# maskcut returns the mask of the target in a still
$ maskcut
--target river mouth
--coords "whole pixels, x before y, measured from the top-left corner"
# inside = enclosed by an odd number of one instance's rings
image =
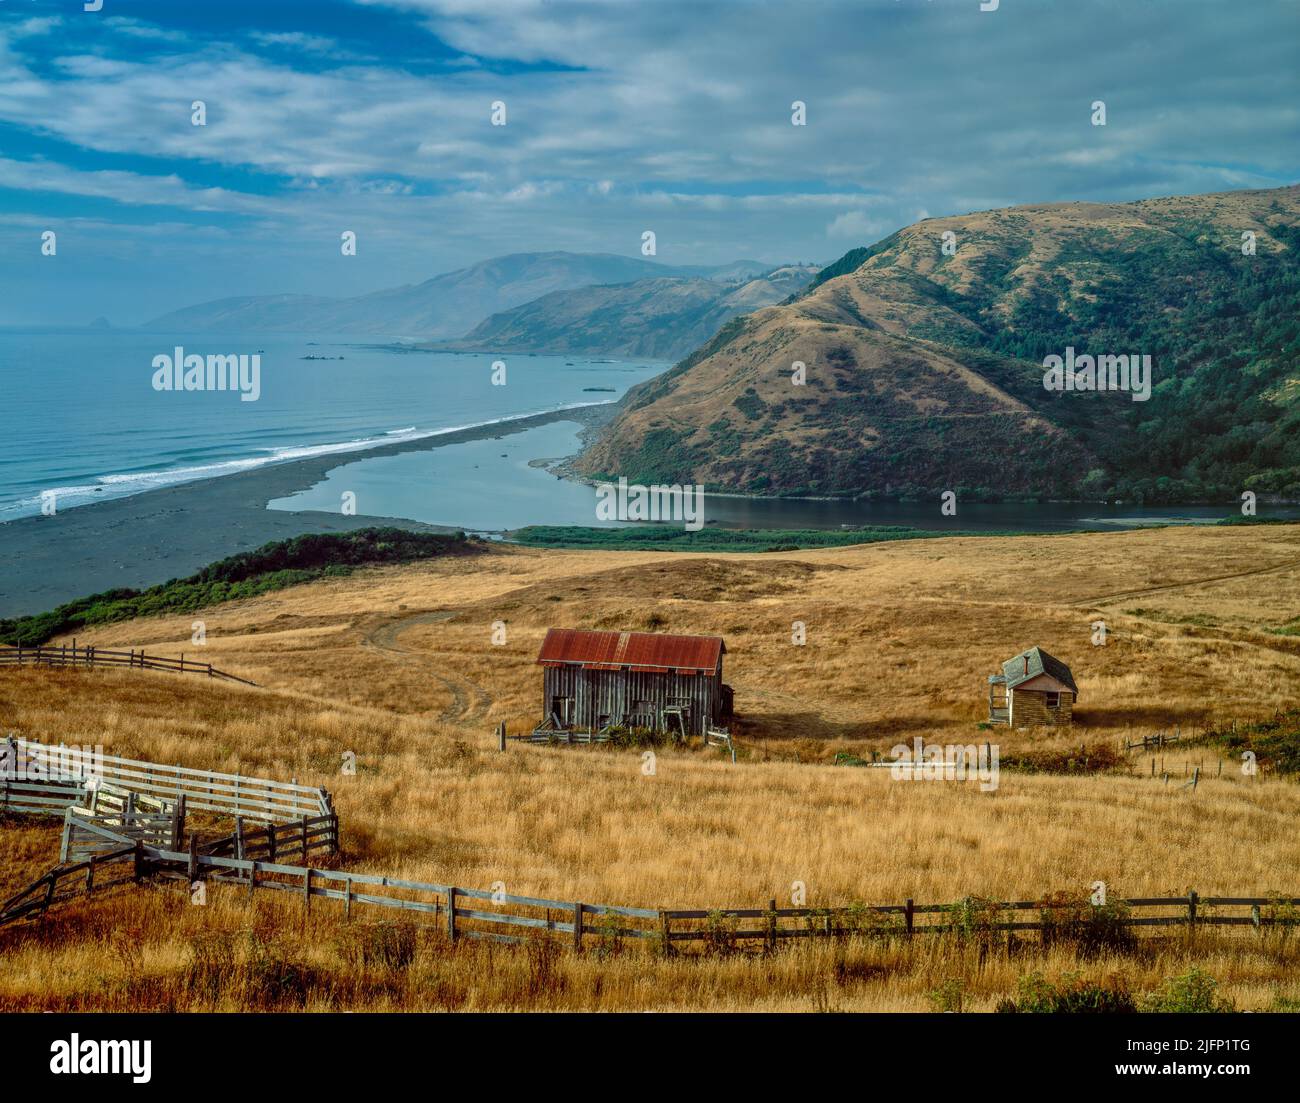
[[[496,535],[532,525],[614,528],[655,522],[607,520],[599,514],[596,485],[559,475],[566,466],[558,457],[570,457],[581,448],[581,425],[559,420],[518,432],[438,448],[377,457],[359,456],[341,464],[312,486],[268,503],[270,509],[288,511],[337,511],[349,493],[358,512]],[[944,514],[940,501],[874,502],[827,499],[776,499],[705,493],[703,526],[766,530],[836,530],[872,526],[902,526],[932,532],[1015,532],[1110,531],[1154,526],[1215,524],[1234,515],[1234,505],[1164,506],[1054,502],[957,503],[955,515]],[[1260,517],[1300,520],[1300,506],[1260,507]]]

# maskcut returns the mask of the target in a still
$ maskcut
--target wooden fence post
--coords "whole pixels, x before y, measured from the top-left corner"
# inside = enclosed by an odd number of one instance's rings
[[[1193,929],[1197,917],[1198,894],[1193,890],[1189,892],[1187,900],[1189,931]]]
[[[85,887],[85,891],[87,895],[93,894],[94,886],[95,856],[93,853],[89,859],[86,876]]]
[[[235,859],[243,861],[244,855],[243,817],[238,815],[235,818],[235,834],[234,832]]]
[[[138,882],[143,878],[145,870],[145,866],[143,854],[143,844],[141,840],[136,840],[134,848],[134,854],[133,858],[134,862],[133,875],[134,880]]]
[[[173,827],[171,845],[171,849],[176,850],[181,844],[184,836],[186,817],[186,795],[182,793],[176,803],[173,815]]]
[[[501,721],[498,726],[497,732],[498,738],[498,750],[502,752],[506,751],[506,726],[505,721]]]
[[[908,898],[905,904],[905,921],[906,933],[909,938],[914,934],[914,899]]]
[[[305,908],[309,913],[311,901],[311,889],[312,869],[308,866],[304,871],[304,898]]]
[[[582,953],[582,943],[584,931],[582,903],[576,901],[573,906],[573,942],[575,953]]]
[[[256,886],[256,880],[257,864],[256,860],[251,860],[249,870],[248,891],[248,895],[251,900]]]
[[[189,883],[190,881],[191,887],[197,878],[198,868],[197,848],[198,838],[196,833],[191,833],[189,837],[187,870]]]
[[[352,904],[353,890],[353,883],[350,877],[345,882],[345,919],[350,920]]]
[[[308,818],[304,815],[301,819],[301,852],[303,864],[306,865],[308,860]]]
[[[672,956],[673,952],[671,934],[671,919],[669,913],[661,909],[659,913],[660,925],[660,930],[663,947],[664,956]]]
[[[769,913],[767,919],[767,946],[769,953],[775,951],[777,946],[777,902],[775,898],[769,900]]]
[[[449,941],[454,942],[456,939],[456,930],[455,917],[456,913],[455,904],[455,898],[457,890],[455,887],[448,887],[447,892],[447,933]]]

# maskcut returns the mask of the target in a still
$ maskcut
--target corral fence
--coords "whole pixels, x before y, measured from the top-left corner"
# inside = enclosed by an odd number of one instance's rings
[[[81,895],[137,883],[143,878],[144,869],[138,843],[92,856],[86,860],[57,867],[17,894],[0,904],[0,925],[23,918],[38,918],[46,914],[52,907]]]
[[[16,665],[31,664],[55,667],[78,666],[113,666],[199,674],[254,686],[255,682],[215,668],[209,663],[186,659],[183,653],[177,658],[146,654],[143,649],[125,651],[100,648],[90,645],[78,647],[74,639],[71,645],[0,646],[0,665]]]
[[[950,904],[894,904],[780,908],[774,898],[761,908],[663,909],[566,901],[314,867],[307,863],[313,850],[338,851],[338,819],[326,790],[113,758],[112,764],[136,784],[144,767],[145,789],[100,782],[91,787],[55,777],[33,796],[30,781],[15,793],[14,810],[63,815],[64,829],[60,865],[0,906],[0,924],[45,915],[52,906],[75,896],[153,878],[242,886],[250,896],[263,889],[300,896],[309,910],[314,899],[338,901],[347,919],[355,906],[373,906],[427,917],[449,937],[515,942],[536,937],[564,937],[579,951],[594,939],[606,947],[640,939],[666,953],[692,942],[723,953],[749,946],[770,951],[787,939],[902,937],[942,933],[984,937],[996,932],[1037,931],[1045,938],[1097,920],[1107,927],[1253,928],[1257,931],[1300,924],[1300,897],[1160,897],[1117,900],[1104,911],[1080,900],[988,901],[971,898]],[[315,811],[250,829],[236,812],[234,834],[206,840],[184,828],[187,807],[224,810],[238,807],[231,781],[279,788],[291,795],[316,794]],[[60,749],[11,738],[6,744],[19,762],[49,764]],[[177,771],[179,792],[152,780],[159,769]],[[266,817],[264,802],[257,801],[257,818]]]
[[[137,840],[152,846],[174,848],[180,846],[184,823],[182,805],[177,805],[170,813],[136,812],[130,809],[110,816],[96,817],[85,809],[71,807],[66,810],[60,852],[60,864],[77,863],[118,851]]]
[[[3,775],[0,779],[0,813],[11,813],[62,816],[68,807],[76,804],[85,797],[86,791],[83,783],[73,780],[30,781]]]
[[[347,919],[358,905],[413,913],[443,930],[449,940],[465,938],[514,943],[533,937],[562,937],[579,952],[593,941],[610,947],[639,939],[670,955],[681,944],[703,944],[705,948],[726,952],[744,947],[770,951],[788,939],[883,937],[909,938],[929,934],[990,935],[995,932],[1060,932],[1098,916],[1109,927],[1253,928],[1257,931],[1300,924],[1300,897],[1201,897],[1194,891],[1184,897],[1124,898],[1103,914],[1081,901],[1048,900],[1000,902],[969,899],[947,904],[852,905],[845,907],[779,907],[774,899],[765,908],[655,909],[550,899],[278,862],[255,856],[264,852],[245,835],[243,857],[215,852],[190,835],[188,851],[155,846],[94,824],[101,848],[73,866],[57,869],[0,908],[0,923],[45,912],[40,900],[62,901],[56,890],[60,882],[84,876],[88,890],[95,882],[95,870],[130,864],[132,880],[154,877],[241,887],[251,896],[259,889],[299,896],[309,911],[314,900],[338,901]],[[296,848],[305,858],[310,835],[337,839],[337,819],[330,825],[303,821]],[[76,809],[66,816],[73,832],[89,828]]]
[[[269,824],[333,814],[332,795],[325,789],[261,778],[161,764],[103,754],[95,750],[43,744],[11,736],[0,744],[4,765],[0,772],[0,811],[41,811],[60,816],[71,804],[85,804],[96,787],[133,793],[137,802],[146,799],[174,801],[184,797],[188,811],[202,810]]]
[[[313,817],[305,816],[296,821],[256,828],[246,828],[241,818],[236,819],[235,831],[227,836],[203,842],[201,848],[205,855],[213,857],[229,857],[239,860],[255,860],[276,863],[278,859],[299,855],[305,864],[311,851],[325,849],[332,853],[339,850],[338,816],[333,812]]]
[[[0,812],[55,816],[64,819],[58,866],[0,907],[0,923],[47,913],[50,907],[84,891],[137,881],[169,868],[162,855],[181,854],[188,841],[187,865],[199,856],[242,860],[297,858],[306,864],[314,852],[338,853],[339,843],[338,817],[328,790],[271,780],[170,766],[102,754],[97,749],[45,745],[10,736],[0,744]],[[187,827],[187,813],[195,809],[233,819],[234,833],[206,839]],[[114,876],[128,858],[132,864],[131,877]],[[96,881],[96,870],[103,870],[108,879]]]

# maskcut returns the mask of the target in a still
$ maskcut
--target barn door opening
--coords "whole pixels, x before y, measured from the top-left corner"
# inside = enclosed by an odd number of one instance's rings
[[[574,712],[574,699],[570,696],[553,696],[551,704],[551,713],[559,725],[564,728],[572,727]]]
[[[689,709],[675,704],[664,707],[661,714],[663,729],[666,734],[675,735],[684,740],[688,737],[689,729]]]

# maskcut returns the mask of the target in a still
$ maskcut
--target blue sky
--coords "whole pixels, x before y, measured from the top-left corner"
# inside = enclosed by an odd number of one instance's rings
[[[573,3],[536,0],[184,0],[104,0],[100,12],[66,0],[0,0],[0,324],[85,323],[99,314],[125,325],[204,299],[251,293],[353,294],[414,281],[505,252],[561,249],[638,255],[642,230],[654,229],[664,263],[826,261],[921,217],[1023,203],[1125,199],[1296,183],[1300,173],[1300,5],[1292,0],[1005,0],[986,13],[978,0]],[[358,256],[339,255],[341,231],[358,233]],[[42,231],[58,233],[58,256],[40,256]],[[1107,126],[1090,125],[1091,102],[1107,102]],[[790,125],[792,101],[807,103],[807,126]],[[207,126],[191,125],[192,101],[205,101]],[[490,125],[494,100],[506,103],[507,126]]]

